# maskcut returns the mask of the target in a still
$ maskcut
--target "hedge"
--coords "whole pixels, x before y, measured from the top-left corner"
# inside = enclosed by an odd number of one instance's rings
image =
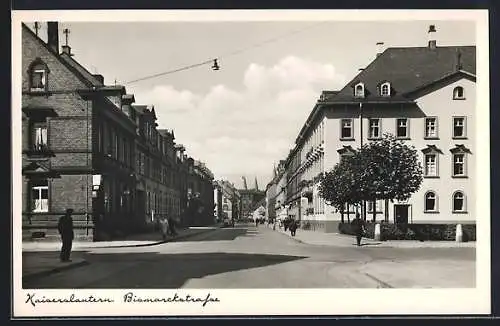
[[[381,241],[392,240],[409,240],[432,241],[454,241],[456,233],[456,224],[393,224],[384,222],[380,222],[381,236]],[[462,224],[463,237],[463,241],[476,241],[476,224]],[[352,225],[347,223],[340,223],[338,227],[340,233],[343,234],[355,235]],[[365,237],[373,239],[374,237],[375,223],[367,221]]]

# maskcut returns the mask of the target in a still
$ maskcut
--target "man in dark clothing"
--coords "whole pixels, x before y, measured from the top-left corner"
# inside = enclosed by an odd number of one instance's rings
[[[298,225],[297,221],[296,221],[292,219],[289,224],[289,228],[292,236],[295,236],[296,235],[296,231],[298,227]]]
[[[363,234],[365,230],[365,226],[363,221],[360,217],[360,213],[356,213],[356,217],[352,222],[353,228],[356,235],[357,246],[361,246],[361,241]]]
[[[72,217],[73,209],[67,209],[66,214],[60,217],[58,224],[58,230],[61,236],[62,240],[62,246],[60,254],[60,260],[63,262],[71,262],[70,257],[72,245],[72,242],[74,238],[73,223]]]

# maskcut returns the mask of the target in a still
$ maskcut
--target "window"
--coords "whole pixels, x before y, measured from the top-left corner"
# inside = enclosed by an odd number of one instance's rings
[[[453,137],[456,138],[462,138],[466,137],[465,121],[466,123],[465,117],[453,117]]]
[[[114,137],[114,149],[113,156],[115,159],[119,159],[119,139],[117,134],[115,132]]]
[[[369,138],[379,138],[380,136],[380,119],[376,118],[374,119],[369,119]]]
[[[466,211],[465,200],[465,196],[463,192],[461,191],[456,191],[453,195],[453,212],[464,212]]]
[[[425,137],[428,138],[436,138],[438,137],[437,122],[437,118],[433,117],[427,117],[429,118],[425,118]]]
[[[48,212],[48,180],[40,180],[32,182],[31,190],[32,208],[32,212],[38,213],[43,212]]]
[[[407,118],[400,118],[396,120],[397,125],[396,128],[396,137],[401,138],[409,138],[409,133],[408,122],[409,122]]]
[[[43,92],[47,90],[47,76],[49,71],[46,65],[41,59],[37,58],[31,65],[29,71],[30,90],[33,92]]]
[[[460,86],[458,86],[453,89],[453,99],[456,100],[465,99],[464,92],[464,88]]]
[[[341,138],[344,139],[352,139],[353,137],[353,130],[352,119],[342,119],[341,122]]]
[[[437,154],[433,153],[427,153],[429,154],[425,154],[425,167],[424,176],[438,176],[437,156]]]
[[[430,191],[425,194],[425,211],[428,212],[436,212],[437,210],[437,198],[436,194],[432,191]]]
[[[355,97],[364,97],[365,94],[364,85],[363,83],[358,83],[355,87]]]
[[[373,213],[373,210],[375,206],[375,213],[376,212],[380,212],[382,211],[381,206],[381,202],[379,201],[368,201],[367,203],[368,205],[367,210],[369,213]],[[375,205],[374,204],[375,202]]]
[[[47,127],[46,123],[34,123],[33,126],[33,150],[37,152],[42,152],[46,150],[47,150],[48,146],[47,145]]]
[[[380,90],[380,95],[383,96],[390,96],[390,83],[388,82],[386,82],[382,84]]]
[[[457,154],[453,154],[453,176],[466,176],[465,161],[465,154],[463,153],[455,153]]]

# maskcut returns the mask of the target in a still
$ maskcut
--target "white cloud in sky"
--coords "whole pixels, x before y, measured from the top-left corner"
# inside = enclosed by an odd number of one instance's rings
[[[337,90],[345,83],[345,77],[337,74],[333,65],[316,62],[289,55],[271,67],[262,66],[254,63],[250,64],[244,73],[242,90],[233,90],[230,85],[216,85],[204,94],[195,94],[188,90],[179,90],[170,85],[160,85],[140,94],[140,103],[154,104],[160,128],[174,129],[177,143],[186,145],[188,155],[205,162],[218,178],[227,178],[238,186],[241,182],[240,176],[245,175],[253,187],[253,178],[257,176],[261,188],[265,186],[271,176],[273,163],[285,158],[308,115],[312,109],[322,90]]]

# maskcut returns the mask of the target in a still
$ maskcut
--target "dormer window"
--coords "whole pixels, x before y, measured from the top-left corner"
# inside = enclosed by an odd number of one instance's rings
[[[30,91],[35,92],[43,92],[47,91],[47,78],[49,70],[47,66],[41,59],[37,58],[30,66],[29,71]]]
[[[364,97],[365,93],[364,83],[359,83],[357,84],[356,84],[354,89],[355,93],[355,97]]]
[[[386,97],[390,96],[391,94],[391,90],[390,83],[388,82],[386,82],[382,84],[380,88],[380,95]]]
[[[453,98],[454,100],[458,100],[465,99],[464,92],[464,88],[460,86],[458,86],[454,88],[453,93]]]

